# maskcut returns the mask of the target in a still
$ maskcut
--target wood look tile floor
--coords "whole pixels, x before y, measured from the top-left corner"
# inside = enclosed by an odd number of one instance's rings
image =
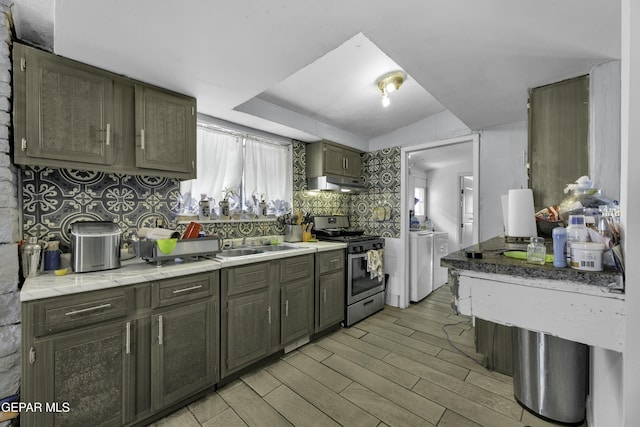
[[[478,361],[482,357],[474,352],[474,333],[469,317],[456,315],[452,309],[450,288],[445,285],[420,302],[404,310],[387,306],[383,310],[349,328],[339,330],[281,357],[278,361],[249,374],[162,419],[153,425],[158,427],[217,426],[429,426],[451,427],[554,426],[526,412],[514,399],[512,378],[486,369],[458,351],[453,345]]]

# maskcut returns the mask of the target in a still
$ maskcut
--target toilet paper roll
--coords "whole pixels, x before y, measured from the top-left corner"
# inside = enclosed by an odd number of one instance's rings
[[[530,237],[537,236],[537,231],[535,221],[535,214],[533,198],[533,193],[531,189],[513,189],[508,191],[508,198],[507,235],[511,237]]]

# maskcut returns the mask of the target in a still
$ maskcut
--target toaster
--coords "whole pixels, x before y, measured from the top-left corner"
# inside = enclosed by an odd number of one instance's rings
[[[72,266],[74,271],[77,273],[97,271],[113,269],[120,267],[120,258],[122,231],[118,225],[112,222],[105,221],[72,222],[70,231],[71,237]]]

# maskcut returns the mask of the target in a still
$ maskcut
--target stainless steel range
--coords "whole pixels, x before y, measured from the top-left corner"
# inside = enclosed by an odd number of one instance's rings
[[[346,259],[347,268],[345,277],[346,285],[345,291],[346,295],[345,319],[344,326],[349,326],[384,308],[385,296],[385,278],[383,269],[374,269],[373,275],[368,267],[372,266],[369,258],[372,257],[374,268],[377,258],[383,264],[384,239],[378,236],[364,236],[362,230],[351,229],[348,216],[316,216],[313,221],[315,235],[319,240],[347,242]]]

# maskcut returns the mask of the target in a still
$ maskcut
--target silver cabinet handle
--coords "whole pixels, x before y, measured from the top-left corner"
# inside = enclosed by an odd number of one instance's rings
[[[75,310],[65,313],[65,316],[71,316],[75,315],[89,312],[103,309],[111,307],[111,303],[106,303],[108,304],[104,304],[96,306],[83,309]]]
[[[143,129],[141,129],[141,149],[144,150],[145,148],[145,130]]]
[[[289,306],[289,302],[287,299],[285,302],[285,317],[288,317]]]
[[[202,285],[196,285],[186,288],[178,289],[173,291],[173,294],[178,294],[184,292],[190,291],[202,288]]]
[[[125,348],[126,354],[130,354],[130,330],[131,322],[127,322],[126,325],[126,339]]]
[[[158,317],[159,326],[158,335],[158,341],[159,345],[162,345],[163,343],[163,317],[164,316],[160,315]]]
[[[267,310],[268,312],[268,323],[271,324],[271,307],[269,306]]]
[[[340,261],[340,259],[333,259],[328,261],[330,262],[328,263],[332,264],[336,263]]]
[[[106,128],[106,146],[108,146],[110,145],[111,131],[111,127],[110,123],[107,123]]]
[[[345,159],[346,166],[345,169],[348,169],[349,167],[349,162],[348,160],[350,159],[346,158]]]
[[[325,289],[327,288],[323,289],[323,302],[326,303],[327,301],[327,289]]]

